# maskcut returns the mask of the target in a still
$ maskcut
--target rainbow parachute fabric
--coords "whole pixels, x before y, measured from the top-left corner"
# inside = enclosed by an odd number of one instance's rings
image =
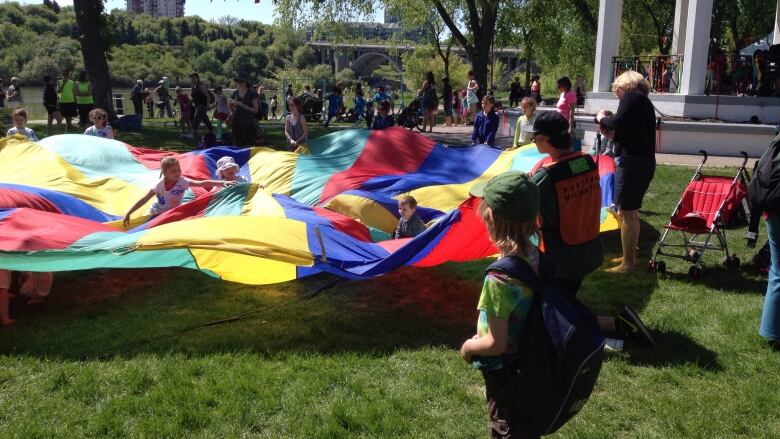
[[[310,156],[257,147],[245,149],[213,148],[180,154],[134,147],[121,142],[80,135],[58,135],[34,143],[20,136],[0,140],[0,269],[35,271],[59,271],[106,268],[187,267],[227,280],[250,284],[264,284],[287,281],[321,272],[357,279],[384,274],[402,266],[431,266],[450,261],[465,261],[496,254],[476,213],[477,202],[467,194],[471,186],[509,169],[529,171],[542,157],[533,145],[508,152],[482,145],[454,149],[398,127],[380,131],[350,130],[335,132],[309,142]],[[232,156],[249,182],[214,192],[192,187],[181,206],[154,217],[134,217],[129,231],[122,228],[121,216],[159,181],[159,161],[164,156],[177,156],[184,176],[193,179],[215,179],[216,161],[223,156]],[[389,239],[398,221],[397,198],[408,193],[418,200],[418,213],[429,228],[414,239]],[[615,165],[609,158],[599,161],[603,197],[602,230],[613,230],[617,225],[605,208],[610,205]]]

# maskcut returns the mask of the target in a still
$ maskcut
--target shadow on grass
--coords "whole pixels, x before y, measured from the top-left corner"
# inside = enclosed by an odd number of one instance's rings
[[[334,277],[322,275],[283,284],[260,287],[233,284],[206,277],[201,272],[179,269],[133,270],[100,270],[59,275],[55,280],[55,289],[48,301],[35,307],[24,306],[15,308],[18,324],[0,335],[0,354],[23,354],[38,357],[88,360],[182,353],[195,356],[223,353],[254,353],[270,357],[294,353],[384,355],[400,350],[432,346],[446,346],[454,350],[475,331],[477,317],[476,304],[482,280],[458,279],[437,268],[423,269],[404,268],[382,277],[361,281],[342,281],[310,298],[311,293],[333,282]]]
[[[581,292],[578,296],[585,304],[601,315],[613,315],[626,305],[637,311],[644,309],[652,293],[658,287],[658,279],[656,275],[643,270],[644,263],[649,259],[659,238],[659,231],[647,222],[641,220],[640,243],[637,260],[640,267],[632,274],[615,274],[604,271],[618,264],[610,263],[610,259],[621,256],[622,249],[619,230],[608,232],[601,234],[605,262],[600,269],[588,275],[585,279]]]
[[[705,266],[706,272],[706,276],[694,279],[687,273],[688,266],[686,264],[685,272],[669,271],[661,275],[669,279],[685,283],[691,283],[704,286],[711,289],[718,290],[722,290],[744,294],[752,294],[763,295],[766,290],[766,280],[759,277],[749,277],[752,276],[761,276],[760,270],[753,269],[733,271],[721,266]]]
[[[628,363],[641,366],[662,367],[684,365],[694,365],[705,371],[719,371],[723,369],[719,361],[717,353],[692,340],[687,336],[676,331],[666,332],[652,332],[658,346],[654,349],[646,349],[638,347],[629,347],[627,351],[629,355],[627,359]]]

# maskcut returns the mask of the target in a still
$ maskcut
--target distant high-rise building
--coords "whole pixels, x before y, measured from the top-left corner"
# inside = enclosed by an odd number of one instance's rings
[[[153,16],[180,17],[184,16],[184,5],[186,0],[127,0],[127,10],[133,14],[147,14]]]

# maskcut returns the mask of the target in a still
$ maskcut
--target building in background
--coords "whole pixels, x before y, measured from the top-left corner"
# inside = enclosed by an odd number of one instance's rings
[[[186,0],[127,0],[127,11],[133,14],[147,14],[152,16],[181,17],[184,15],[184,5]]]

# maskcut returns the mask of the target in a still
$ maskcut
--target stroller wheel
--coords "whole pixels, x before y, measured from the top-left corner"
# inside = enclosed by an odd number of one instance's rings
[[[666,265],[664,261],[656,261],[655,266],[655,270],[653,270],[657,273],[662,273],[666,272]]]
[[[696,279],[701,278],[702,276],[702,269],[695,265],[691,267],[690,268],[688,273],[691,278]]]

